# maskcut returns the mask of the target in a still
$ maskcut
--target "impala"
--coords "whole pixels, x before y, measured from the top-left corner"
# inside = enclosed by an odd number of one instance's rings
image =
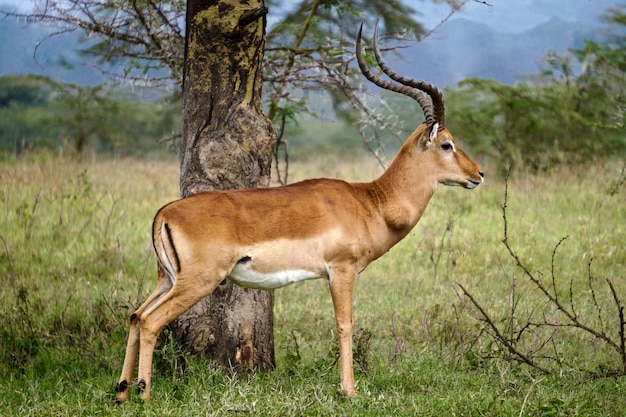
[[[244,287],[263,289],[279,288],[299,281],[318,278],[327,279],[334,308],[340,355],[340,386],[343,394],[356,396],[352,360],[353,312],[353,290],[356,278],[370,263],[384,254],[411,231],[424,212],[439,183],[473,189],[483,182],[483,171],[455,143],[445,125],[442,93],[430,84],[398,75],[387,66],[380,54],[377,42],[377,27],[374,33],[374,53],[379,66],[393,81],[384,80],[371,72],[364,63],[361,50],[361,28],[357,34],[356,49],[357,62],[364,76],[379,87],[406,95],[418,101],[426,118],[408,138],[387,170],[376,180],[363,183],[351,183],[336,179],[314,179],[276,188],[202,192],[167,204],[158,211],[153,222],[153,244],[158,266],[158,279],[156,289],[132,316],[123,369],[116,389],[118,402],[126,401],[137,357],[139,355],[138,382],[144,400],[150,400],[152,357],[158,333],[169,323],[210,293],[226,279]]]

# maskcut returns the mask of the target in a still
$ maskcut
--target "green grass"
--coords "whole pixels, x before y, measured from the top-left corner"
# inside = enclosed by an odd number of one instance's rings
[[[503,330],[510,320],[512,283],[519,298],[514,317],[520,324],[529,316],[564,321],[525,278],[503,247],[502,209],[505,183],[486,167],[487,183],[474,191],[440,187],[423,219],[407,238],[359,276],[355,293],[356,374],[358,397],[350,400],[338,394],[337,346],[332,309],[327,287],[323,281],[306,282],[276,291],[275,313],[276,371],[238,376],[187,356],[165,331],[156,349],[151,406],[144,406],[135,395],[123,406],[114,405],[114,388],[123,361],[128,315],[153,288],[155,272],[150,246],[150,225],[157,208],[178,195],[178,167],[176,161],[98,160],[79,162],[45,154],[0,162],[0,234],[5,242],[0,249],[0,415],[58,416],[101,415],[267,415],[378,416],[382,415],[493,416],[620,416],[626,413],[625,378],[590,378],[592,371],[620,369],[620,357],[600,341],[576,329],[558,328],[546,352],[562,361],[539,360],[554,372],[548,376],[512,361],[467,311],[467,299],[460,299],[459,283],[472,293]],[[553,249],[560,239],[569,235],[556,252],[554,268],[559,295],[569,303],[570,287],[577,313],[587,322],[619,341],[619,319],[605,279],[612,279],[622,302],[626,302],[626,209],[626,191],[623,185],[613,195],[610,191],[620,178],[621,161],[609,161],[597,166],[554,170],[539,176],[516,171],[509,182],[508,211],[510,243],[527,266],[550,285]],[[371,179],[381,172],[376,162],[362,155],[356,160],[342,161],[330,157],[291,166],[291,180],[320,176],[337,176],[353,180]],[[519,348],[528,349],[547,335],[537,331],[520,339]],[[591,277],[602,318],[601,325],[589,289],[588,264],[592,257]]]

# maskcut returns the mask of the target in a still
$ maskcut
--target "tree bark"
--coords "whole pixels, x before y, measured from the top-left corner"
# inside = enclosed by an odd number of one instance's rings
[[[206,190],[248,188],[269,186],[272,152],[276,139],[275,129],[263,112],[261,98],[262,80],[261,75],[265,41],[265,18],[267,11],[262,0],[187,0],[184,78],[183,83],[183,131],[180,185],[183,197]],[[269,369],[275,366],[273,339],[273,292],[240,288],[227,281],[210,296],[200,302],[171,325],[175,338],[196,354],[205,354],[221,365],[238,369]]]

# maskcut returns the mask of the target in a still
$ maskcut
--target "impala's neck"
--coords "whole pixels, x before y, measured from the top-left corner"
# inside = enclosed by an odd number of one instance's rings
[[[425,125],[420,125],[410,136],[400,150],[394,160],[384,173],[376,180],[371,183],[380,209],[389,227],[404,236],[412,229],[421,217],[437,187],[437,181],[429,162],[429,153],[421,148],[419,141],[427,134]]]

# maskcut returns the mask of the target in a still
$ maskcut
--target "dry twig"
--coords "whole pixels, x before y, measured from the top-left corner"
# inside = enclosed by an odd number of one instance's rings
[[[574,300],[573,281],[569,286],[569,300],[564,301],[559,295],[557,286],[556,259],[557,251],[568,237],[561,238],[552,251],[550,286],[546,285],[522,260],[510,244],[507,213],[508,203],[508,175],[507,175],[504,194],[504,201],[501,207],[503,220],[503,243],[514,263],[534,286],[558,315],[564,316],[565,320],[554,320],[544,315],[541,321],[533,322],[534,311],[529,315],[527,320],[519,325],[519,331],[514,328],[517,304],[515,296],[515,278],[511,289],[510,302],[511,308],[507,317],[504,331],[500,329],[496,321],[472,294],[459,284],[464,296],[457,294],[463,301],[471,316],[486,326],[487,332],[497,343],[506,348],[512,359],[528,365],[544,373],[552,373],[551,369],[539,364],[538,360],[547,359],[563,365],[569,363],[558,351],[555,339],[558,329],[573,329],[581,331],[596,340],[602,341],[620,356],[621,370],[603,370],[599,372],[592,372],[591,376],[617,376],[626,375],[626,324],[623,304],[611,280],[606,280],[617,310],[617,321],[619,325],[618,339],[607,332],[605,315],[593,286],[590,259],[587,266],[587,278],[592,300],[597,316],[599,329],[585,321],[585,317],[577,312]],[[521,347],[522,332],[531,331],[537,344],[535,348],[527,348]],[[541,335],[541,329],[553,329],[547,337]],[[542,354],[549,346],[554,351],[548,355]],[[464,302],[467,297],[469,303]],[[517,332],[517,337],[513,337]]]

